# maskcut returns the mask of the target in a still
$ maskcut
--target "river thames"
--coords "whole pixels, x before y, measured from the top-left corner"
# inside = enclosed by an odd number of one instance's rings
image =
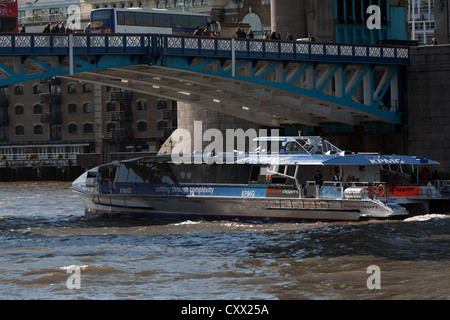
[[[119,299],[148,300],[316,300],[368,299],[397,300],[424,299],[446,300],[450,299],[450,216],[434,214],[420,216],[400,221],[374,221],[354,223],[256,224],[229,222],[184,222],[160,225],[144,221],[84,216],[82,201],[70,191],[70,182],[12,182],[0,184],[0,298],[8,300],[72,300],[76,299],[115,300]]]

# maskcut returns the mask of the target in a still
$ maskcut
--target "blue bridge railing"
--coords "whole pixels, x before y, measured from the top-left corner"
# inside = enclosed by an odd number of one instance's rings
[[[409,48],[398,46],[386,46],[359,44],[325,43],[289,41],[280,41],[239,39],[166,35],[140,34],[22,34],[0,34],[0,56],[29,55],[67,55],[71,49],[74,55],[148,55],[153,57],[174,56],[198,56],[216,58],[231,58],[233,51],[236,59],[257,59],[303,61],[307,60],[312,61],[405,65],[409,64]]]

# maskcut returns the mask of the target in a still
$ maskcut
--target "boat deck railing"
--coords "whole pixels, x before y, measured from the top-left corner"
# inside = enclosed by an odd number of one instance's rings
[[[432,182],[418,184],[400,185],[395,186],[395,193],[392,185],[382,181],[364,182],[354,181],[350,182],[328,181],[324,181],[321,186],[317,185],[314,181],[307,181],[301,193],[302,197],[309,198],[329,199],[358,198],[362,198],[366,197],[372,199],[387,199],[398,196],[402,192],[402,188],[416,187],[414,189],[406,191],[402,196],[406,196],[410,198],[450,198],[450,180],[437,180]],[[348,190],[351,188],[353,193]]]

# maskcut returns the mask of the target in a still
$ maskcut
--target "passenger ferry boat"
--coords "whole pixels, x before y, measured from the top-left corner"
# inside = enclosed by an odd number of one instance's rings
[[[300,136],[296,137],[265,137],[257,138],[251,152],[236,152],[232,154],[208,155],[189,155],[182,164],[176,164],[170,156],[149,156],[101,165],[86,172],[73,182],[72,190],[83,199],[86,214],[106,214],[149,218],[159,220],[235,220],[255,222],[356,221],[371,219],[403,219],[415,212],[422,214],[428,212],[430,200],[445,199],[435,185],[419,181],[420,171],[439,163],[423,157],[400,155],[386,155],[350,152],[341,150],[329,142],[317,136]]]

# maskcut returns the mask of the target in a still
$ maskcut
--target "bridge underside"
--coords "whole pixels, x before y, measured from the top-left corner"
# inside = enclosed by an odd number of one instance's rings
[[[88,82],[93,82],[157,96],[203,107],[267,126],[279,126],[283,124],[300,124],[315,126],[328,122],[342,123],[352,125],[358,125],[364,122],[379,121],[393,123],[400,123],[400,117],[397,111],[398,101],[398,69],[394,66],[385,66],[369,67],[362,65],[296,63],[284,64],[276,62],[237,61],[234,70],[229,60],[222,64],[219,60],[193,59],[187,64],[184,59],[177,61],[165,61],[166,66],[156,65],[138,65],[76,73],[69,77]]]
[[[273,41],[168,35],[124,34],[0,34],[0,86],[55,76],[69,77],[141,92],[200,106],[269,126],[277,126],[288,123],[315,126],[328,122],[356,125],[366,122],[380,121],[390,123],[401,123],[404,106],[400,103],[404,96],[404,69],[409,63],[409,49],[404,47],[285,41]]]

